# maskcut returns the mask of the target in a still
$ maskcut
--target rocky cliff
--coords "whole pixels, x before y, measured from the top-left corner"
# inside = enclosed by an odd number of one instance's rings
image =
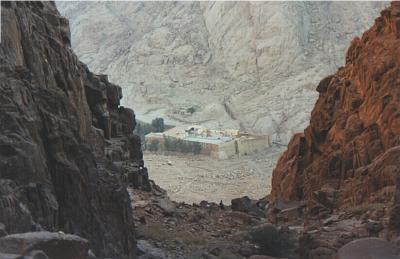
[[[85,65],[81,63],[70,48],[70,34],[68,20],[59,15],[54,2],[9,2],[1,1],[1,8],[2,23],[0,53],[0,215],[1,235],[33,231],[61,231],[81,236],[89,240],[89,246],[97,256],[119,258],[133,258],[135,251],[134,227],[129,195],[125,187],[130,184],[140,188],[148,189],[147,172],[143,164],[140,141],[132,132],[135,126],[135,117],[133,111],[120,106],[121,88],[109,82],[107,76],[92,74]],[[2,244],[18,238],[1,239]],[[10,251],[14,253],[24,253],[24,251]],[[44,234],[41,238],[48,239],[48,235]]]
[[[400,6],[399,2],[393,2],[390,8],[383,10],[380,17],[376,19],[374,25],[359,38],[353,39],[346,56],[346,65],[342,67],[334,74],[323,79],[318,86],[319,97],[311,114],[310,125],[300,134],[296,134],[290,142],[287,150],[280,159],[273,173],[272,188],[272,197],[293,200],[305,200],[314,206],[331,209],[355,206],[364,203],[372,204],[376,203],[387,204],[393,200],[400,166]]]
[[[293,133],[304,129],[318,94],[314,91],[318,80],[333,72],[343,64],[345,49],[352,38],[368,28],[385,3],[379,2],[223,2],[167,2],[163,3],[141,2],[67,2],[57,1],[61,13],[70,19],[72,31],[72,46],[82,60],[95,72],[109,74],[111,79],[122,86],[126,95],[124,104],[135,109],[140,119],[150,120],[158,116],[164,117],[169,123],[178,124],[197,122],[213,128],[241,128],[249,131],[272,133],[281,132],[282,141],[288,141]]]

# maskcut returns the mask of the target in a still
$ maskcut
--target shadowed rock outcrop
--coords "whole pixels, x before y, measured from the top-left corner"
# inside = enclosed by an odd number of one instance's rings
[[[89,240],[89,245],[98,257],[133,258],[135,250],[134,226],[129,196],[126,190],[128,173],[142,174],[140,185],[148,186],[147,172],[143,164],[140,142],[132,133],[135,126],[135,119],[133,111],[119,106],[119,101],[122,96],[120,88],[108,82],[106,76],[92,74],[77,58],[70,47],[70,34],[67,20],[60,16],[53,2],[2,2],[1,3],[2,30],[0,53],[0,225],[4,227],[1,234],[9,234],[42,230],[57,231],[79,235]],[[113,145],[112,141],[115,136],[121,138],[123,151],[129,151],[128,156],[121,159],[126,165],[124,171],[109,159],[106,154],[107,148]]]
[[[372,203],[376,202],[383,203],[392,202],[400,169],[400,24],[400,2],[393,2],[390,7],[382,11],[372,28],[365,32],[361,38],[355,38],[348,49],[345,67],[340,68],[337,73],[322,80],[318,86],[319,98],[312,112],[309,126],[300,134],[296,134],[289,144],[287,150],[280,159],[273,173],[272,197],[290,200],[306,200],[328,209],[353,206],[366,202]]]

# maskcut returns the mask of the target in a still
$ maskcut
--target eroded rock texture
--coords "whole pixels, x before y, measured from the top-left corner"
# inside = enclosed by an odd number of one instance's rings
[[[127,177],[133,173],[148,176],[143,164],[139,139],[131,134],[135,126],[135,119],[133,111],[119,106],[121,88],[108,82],[106,76],[92,74],[77,58],[70,48],[70,34],[67,20],[59,15],[53,2],[3,2],[1,4],[2,29],[0,52],[0,222],[5,225],[1,235],[41,230],[61,231],[81,236],[89,240],[89,245],[99,257],[133,258],[135,245],[134,228],[129,196],[126,190]],[[125,161],[124,168],[118,166],[107,157],[107,150],[115,146],[113,142],[117,136],[121,144],[120,148],[128,152],[126,157],[119,159]],[[136,176],[143,183],[148,178]]]
[[[302,131],[307,125],[310,113],[318,96],[315,86],[321,78],[331,73],[344,64],[344,54],[350,40],[371,26],[374,19],[387,3],[381,2],[267,2],[244,1],[222,2],[218,1],[198,2],[123,2],[57,1],[57,6],[62,14],[71,20],[72,45],[78,56],[95,72],[108,74],[111,80],[122,86],[126,97],[123,101],[128,107],[134,107],[140,119],[148,121],[160,116],[172,125],[199,123],[210,128],[241,128],[247,131],[272,134],[279,132],[282,141],[286,144],[294,132]]]
[[[319,98],[312,112],[310,124],[302,134],[295,135],[288,146],[287,150],[280,159],[273,174],[272,187],[272,195],[276,198],[304,200],[312,201],[329,209],[340,207],[353,206],[366,202],[390,202],[394,196],[396,180],[399,174],[400,164],[400,3],[394,1],[389,8],[384,10],[371,29],[365,32],[362,37],[353,40],[346,56],[346,65],[338,70],[335,74],[322,80],[318,86]]]

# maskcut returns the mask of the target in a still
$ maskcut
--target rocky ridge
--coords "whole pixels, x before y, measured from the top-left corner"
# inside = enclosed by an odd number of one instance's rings
[[[315,197],[316,192],[335,194],[336,199],[329,204],[329,199],[322,203],[331,208],[353,206],[366,202],[377,202],[390,201],[396,185],[400,138],[398,111],[400,107],[398,99],[400,95],[399,88],[400,55],[399,50],[399,4],[393,1],[391,8],[383,10],[381,17],[377,18],[373,27],[363,34],[362,38],[354,38],[346,57],[346,66],[339,69],[337,73],[322,80],[317,88],[320,96],[312,112],[310,124],[301,134],[296,134],[288,146],[288,149],[280,159],[274,172],[272,196],[288,199],[306,200]]]
[[[314,258],[325,258],[335,253],[337,249],[350,240],[371,234],[385,239],[394,240],[399,233],[399,203],[400,133],[399,129],[400,63],[400,2],[392,2],[391,7],[383,10],[373,26],[360,37],[353,40],[346,55],[346,65],[342,67],[334,74],[323,79],[318,86],[319,98],[312,112],[309,126],[301,133],[295,135],[290,142],[287,149],[280,159],[273,173],[271,199],[277,201],[297,201],[303,205],[294,207],[292,216],[298,217],[300,206],[303,215],[321,221],[327,219],[326,224],[332,226],[322,231],[312,231],[321,228],[311,223],[307,224],[309,232],[305,231],[303,248],[308,247],[302,255]],[[368,224],[368,232],[363,234],[357,230],[361,223]],[[346,237],[347,241],[338,241],[340,236]]]
[[[0,51],[0,220],[1,231],[0,252],[26,256],[35,248],[41,249],[51,258],[55,258],[51,251],[69,249],[75,245],[86,252],[79,255],[65,254],[66,258],[86,258],[88,248],[99,257],[135,258],[134,223],[129,195],[126,189],[129,185],[141,189],[149,189],[150,185],[142,157],[140,139],[132,134],[135,124],[135,116],[133,110],[120,106],[121,88],[109,82],[107,76],[92,74],[70,49],[70,34],[68,21],[58,13],[54,2],[9,2],[1,1],[2,25]],[[43,231],[70,233],[88,239],[83,241],[77,237],[66,237]],[[8,240],[20,240],[25,246],[10,247]],[[41,240],[39,245],[28,246],[27,240]],[[46,240],[57,247],[47,246]],[[13,233],[33,232],[25,235]]]

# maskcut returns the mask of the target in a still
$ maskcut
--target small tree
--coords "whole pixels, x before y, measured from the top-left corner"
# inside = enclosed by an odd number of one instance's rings
[[[195,154],[200,154],[200,153],[202,149],[202,145],[199,143],[193,143],[192,148],[192,152]]]
[[[164,142],[164,146],[165,150],[170,151],[171,147],[171,142],[170,138],[165,136],[164,134],[163,136]]]
[[[148,146],[148,150],[154,152],[158,151],[160,142],[157,140],[151,140]]]
[[[165,128],[164,123],[164,119],[162,118],[157,118],[153,120],[152,121],[151,125],[152,127],[154,132],[164,132]]]
[[[134,131],[134,133],[140,136],[142,143],[144,143],[145,139],[145,135],[146,135],[154,130],[151,124],[139,121],[137,121],[137,125]]]
[[[188,113],[192,114],[197,110],[193,107],[189,107],[187,110]]]

